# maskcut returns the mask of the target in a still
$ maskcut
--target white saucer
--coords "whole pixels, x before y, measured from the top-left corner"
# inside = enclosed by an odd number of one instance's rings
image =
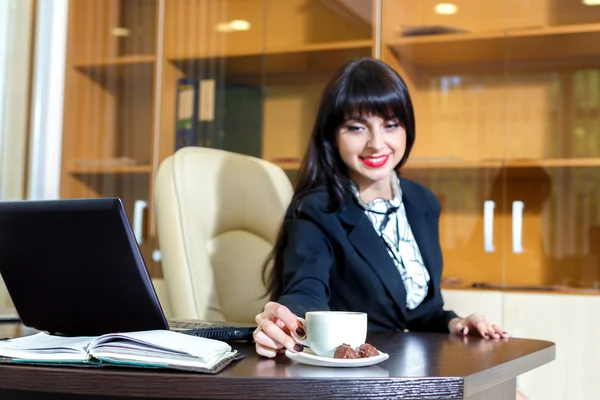
[[[309,348],[305,348],[303,352],[298,352],[296,353],[286,350],[285,355],[292,360],[309,365],[327,367],[363,367],[377,364],[388,359],[389,355],[380,351],[378,356],[354,359],[342,359],[318,356],[313,353]]]

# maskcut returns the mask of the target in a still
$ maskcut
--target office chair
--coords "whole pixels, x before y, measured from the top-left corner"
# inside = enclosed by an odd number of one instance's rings
[[[185,318],[224,321],[254,322],[255,315],[260,312],[267,299],[263,297],[265,290],[261,276],[263,263],[274,244],[278,230],[293,192],[290,180],[280,167],[261,159],[222,150],[186,146],[164,160],[158,168],[154,191],[159,245],[162,255],[162,269],[173,318]]]

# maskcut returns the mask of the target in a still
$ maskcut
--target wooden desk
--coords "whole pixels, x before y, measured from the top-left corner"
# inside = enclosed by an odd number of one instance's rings
[[[110,399],[132,397],[145,398],[212,399],[301,399],[307,398],[334,399],[370,398],[375,399],[469,399],[474,400],[515,399],[516,376],[554,360],[556,347],[550,342],[524,339],[486,340],[475,338],[462,339],[451,335],[422,333],[369,334],[368,341],[390,355],[389,359],[377,365],[361,368],[332,368],[312,367],[296,363],[281,355],[274,359],[267,359],[257,356],[252,344],[234,344],[236,348],[246,354],[247,358],[232,364],[216,375],[121,368],[99,368],[45,367],[0,365],[0,398],[4,400],[59,399],[102,399],[109,395]]]

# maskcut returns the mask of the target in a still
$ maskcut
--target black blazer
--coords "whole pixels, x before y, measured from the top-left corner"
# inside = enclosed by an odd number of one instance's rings
[[[414,311],[406,308],[406,291],[399,272],[386,247],[355,198],[348,198],[337,211],[328,212],[329,195],[325,189],[318,189],[305,196],[295,219],[288,214],[284,222],[288,235],[287,245],[284,254],[283,294],[277,301],[286,306],[294,313],[301,316],[311,310],[335,310],[362,311],[368,313],[370,331],[397,330],[448,332],[448,322],[457,315],[453,312],[444,310],[440,287],[442,260],[438,228],[440,205],[434,194],[423,186],[409,180],[400,178],[404,205],[409,223],[431,278],[427,297]]]

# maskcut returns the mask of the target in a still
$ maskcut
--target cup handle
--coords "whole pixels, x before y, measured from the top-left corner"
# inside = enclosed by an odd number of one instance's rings
[[[310,347],[309,341],[306,335],[304,337],[300,337],[294,332],[290,330],[290,332],[292,336],[296,342],[308,347]],[[298,321],[300,321],[304,327],[305,335],[307,331],[307,327],[305,319],[301,317],[297,317]]]

